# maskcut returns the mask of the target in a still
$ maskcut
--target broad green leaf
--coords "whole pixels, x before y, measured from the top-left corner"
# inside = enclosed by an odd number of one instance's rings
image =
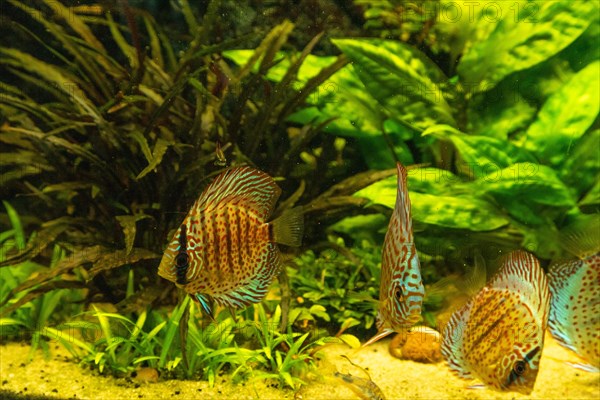
[[[360,341],[356,336],[349,334],[343,334],[338,336],[338,339],[350,346],[350,347],[354,349],[358,349],[361,346]]]
[[[423,223],[458,229],[467,229],[475,231],[485,231],[497,229],[508,224],[509,220],[491,204],[471,196],[442,196],[420,193],[410,191],[409,196],[412,208],[413,219]],[[373,202],[393,209],[395,204],[397,185],[396,177],[390,177],[367,187],[357,192],[355,196],[367,198]]]
[[[13,326],[20,326],[27,327],[27,325],[23,322],[19,320],[12,318],[0,318],[0,327]]]
[[[574,71],[578,71],[592,62],[600,60],[600,55],[597,49],[600,49],[600,19],[598,14],[587,29],[573,44],[569,46],[560,54],[561,58],[569,62]],[[596,51],[590,51],[590,49],[596,49]]]
[[[288,121],[303,124],[318,124],[334,118],[324,128],[325,132],[336,135],[355,138],[359,143],[358,147],[370,169],[383,169],[393,167],[395,161],[390,147],[383,136],[384,127],[386,118],[385,111],[369,93],[350,65],[346,66],[335,74],[312,95],[308,97],[308,102],[315,105],[295,112],[288,117]],[[413,156],[408,153],[402,140],[394,132],[389,134],[393,142],[397,157],[410,164]]]
[[[447,195],[455,192],[454,185],[463,182],[460,178],[449,171],[441,169],[427,167],[429,168],[417,168],[408,170],[408,186],[410,191],[440,195]]]
[[[371,170],[381,170],[395,167],[397,159],[405,165],[410,165],[414,163],[413,156],[405,142],[400,139],[397,134],[389,134],[385,138],[382,133],[381,135],[370,137],[363,137],[357,139],[358,146],[364,159]]]
[[[469,107],[467,111],[468,119],[467,130],[469,134],[490,137],[502,140],[506,140],[509,135],[520,130],[525,129],[533,119],[537,110],[530,102],[526,101],[518,91],[507,88],[508,84],[504,85],[500,84],[492,90],[477,94],[469,103]]]
[[[557,176],[555,171],[546,166],[532,163],[517,163],[507,168],[493,172],[467,185],[476,193],[480,195],[487,194],[492,195],[497,201],[499,205],[520,221],[526,224],[541,224],[545,223],[554,216],[551,212],[548,216],[546,212],[550,208],[555,208],[558,214],[576,206],[575,199],[569,190]]]
[[[394,209],[397,192],[397,178],[393,176],[388,178],[387,178],[368,186],[356,192],[353,196],[362,197],[368,199],[373,203],[383,205],[391,209]]]
[[[561,180],[570,186],[576,196],[579,197],[585,194],[598,180],[598,175],[600,172],[600,130],[596,129],[582,136],[574,146],[572,152],[566,155],[565,161],[561,166],[559,173]]]
[[[560,165],[574,144],[586,131],[597,118],[600,108],[600,62],[594,62],[576,74],[546,101],[538,114],[537,120],[531,125],[521,142],[523,146],[539,157],[541,161],[556,166]]]
[[[500,80],[511,73],[531,67],[551,57],[566,47],[585,31],[598,12],[598,3],[593,1],[536,1],[527,3],[515,2],[511,13],[506,13],[490,35],[483,40],[474,44],[461,60],[458,69],[462,81],[477,85],[480,90],[488,90],[495,86]]]
[[[314,106],[291,115],[289,119],[293,122],[307,123],[313,121],[319,123],[331,118],[335,118],[325,130],[345,136],[358,137],[381,135],[385,118],[384,110],[378,105],[376,100],[370,95],[351,65],[347,65],[338,71],[324,84],[317,88],[317,92],[307,98],[307,102]]]
[[[417,50],[400,42],[375,39],[339,39],[332,42],[337,46],[352,60],[355,71],[371,95],[386,109],[389,114],[420,130],[437,123],[456,125],[452,115],[452,111],[445,97],[442,87],[446,82],[445,76],[431,61]]]
[[[460,157],[456,162],[456,169],[462,174],[472,178],[480,177],[509,166],[516,162],[530,161],[534,161],[533,157],[525,151],[505,140],[484,136],[467,135],[449,127],[440,126],[437,130],[435,126],[425,131],[423,135],[433,134],[436,137],[452,141]]]
[[[311,314],[316,316],[326,321],[330,321],[330,317],[325,307],[321,305],[315,304],[311,306],[309,310]]]
[[[600,174],[595,175],[595,184],[579,203],[580,206],[600,206]]]
[[[339,221],[331,226],[330,229],[336,232],[343,233],[351,237],[356,241],[365,240],[375,243],[380,242],[382,238],[377,238],[376,234],[382,231],[385,231],[389,221],[384,215],[377,213],[379,214],[360,215],[347,217]]]
[[[508,218],[498,211],[496,207],[489,203],[470,196],[440,196],[410,192],[413,216],[415,220],[423,223],[458,229],[466,229],[474,231],[487,231],[497,229],[508,224],[510,222]]]

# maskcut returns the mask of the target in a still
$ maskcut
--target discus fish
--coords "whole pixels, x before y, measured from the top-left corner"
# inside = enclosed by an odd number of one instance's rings
[[[269,175],[249,167],[236,167],[228,170],[219,175],[204,191],[193,205],[165,251],[158,270],[160,276],[175,283],[186,291],[212,317],[211,300],[224,307],[241,308],[260,301],[265,295],[281,264],[280,253],[276,243],[292,246],[300,246],[303,232],[303,222],[301,208],[296,208],[283,213],[281,217],[267,223],[281,191]]]
[[[362,346],[371,344],[395,331],[406,329],[421,319],[421,307],[424,294],[424,287],[421,280],[420,265],[414,242],[412,228],[411,206],[407,186],[407,169],[401,164],[397,162],[398,179],[397,196],[394,210],[389,223],[383,246],[380,289],[379,310],[377,318],[378,333]]]
[[[600,371],[600,228],[600,217],[595,214],[579,220],[561,232],[561,246],[579,259],[558,262],[552,265],[548,275],[549,285],[552,296],[549,319],[549,329],[554,338],[562,345],[577,353],[585,362],[572,365],[591,372]]]
[[[600,252],[581,260],[577,260],[555,265],[550,270],[548,277],[552,299],[549,320],[550,332],[559,343],[575,352],[590,364],[588,365],[579,364],[575,366],[597,373],[600,369]]]
[[[544,333],[548,319],[550,294],[546,277],[537,260],[534,256],[524,251],[514,251],[504,257],[500,270],[468,303],[454,313],[443,332],[442,353],[451,369],[463,378],[478,378],[485,384],[496,389],[530,394],[535,383],[544,342]]]

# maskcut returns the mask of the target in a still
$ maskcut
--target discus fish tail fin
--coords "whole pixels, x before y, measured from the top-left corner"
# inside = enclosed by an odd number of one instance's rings
[[[289,246],[296,247],[301,246],[304,230],[303,207],[299,206],[289,210],[284,211],[282,215],[273,221],[271,222],[272,228],[272,241]]]

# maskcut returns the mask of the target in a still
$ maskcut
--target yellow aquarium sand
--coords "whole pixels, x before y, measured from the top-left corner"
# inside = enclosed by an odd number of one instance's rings
[[[250,380],[240,384],[229,383],[227,374],[218,378],[214,387],[210,388],[207,381],[160,380],[156,383],[145,383],[132,379],[105,377],[80,367],[68,357],[68,353],[60,347],[53,349],[51,360],[45,360],[39,352],[31,363],[27,363],[29,348],[26,344],[10,343],[0,347],[1,398],[37,398],[118,399],[289,399],[299,400],[354,399],[360,398],[346,386],[332,378],[335,372],[366,378],[370,377],[379,387],[388,399],[600,399],[600,374],[582,371],[566,365],[565,361],[576,361],[573,354],[561,346],[547,333],[539,372],[533,393],[529,396],[511,392],[501,392],[485,389],[467,389],[472,382],[455,377],[444,363],[426,364],[394,358],[388,351],[389,340],[383,340],[363,349],[355,350],[342,345],[332,345],[322,350],[323,360],[320,366],[320,374],[307,377],[308,385],[295,392],[289,389],[279,390],[276,382],[260,380]]]

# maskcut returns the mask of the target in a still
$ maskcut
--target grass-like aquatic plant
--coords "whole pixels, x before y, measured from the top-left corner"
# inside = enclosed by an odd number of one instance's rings
[[[17,286],[5,300],[19,292],[52,290],[57,277],[79,270],[83,279],[70,281],[74,288],[83,283],[110,303],[124,300],[127,275],[118,267],[134,265],[138,273],[153,279],[157,261],[171,229],[176,226],[208,180],[222,168],[219,144],[228,163],[246,163],[257,165],[271,174],[287,176],[281,184],[288,194],[297,191],[282,207],[292,207],[305,190],[315,192],[323,180],[311,181],[312,172],[298,164],[300,154],[319,130],[313,126],[293,137],[286,134],[286,117],[302,104],[310,92],[346,62],[343,57],[299,86],[294,85],[299,69],[320,37],[315,37],[298,56],[290,60],[280,83],[272,85],[263,76],[282,60],[275,58],[294,26],[287,20],[267,32],[247,64],[233,72],[219,54],[250,39],[243,38],[216,43],[212,16],[219,2],[211,3],[201,25],[185,0],[180,3],[191,39],[186,49],[176,55],[172,43],[150,15],[140,10],[124,8],[129,17],[127,26],[120,25],[109,8],[88,16],[85,8],[68,8],[55,1],[29,4],[10,0],[6,6],[21,17],[8,28],[27,40],[0,47],[2,80],[0,140],[5,144],[0,158],[4,167],[2,192],[9,197],[25,195],[12,205],[28,217],[25,229],[38,232],[24,248],[6,252],[0,264],[7,267],[31,259],[47,259],[47,249],[57,244],[68,253],[56,266]],[[50,38],[41,40],[42,31]],[[251,70],[257,61],[259,70]],[[97,32],[104,33],[102,42]]]

